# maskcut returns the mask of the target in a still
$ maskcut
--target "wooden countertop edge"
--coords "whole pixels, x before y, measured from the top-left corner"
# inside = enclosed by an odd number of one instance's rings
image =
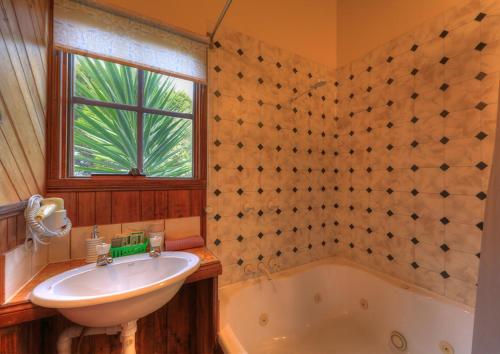
[[[27,301],[12,303],[7,303],[0,306],[0,328],[4,328],[22,323],[53,316],[57,314],[57,310],[45,308],[33,304],[30,300],[25,300]],[[186,279],[185,285],[187,284],[215,277],[222,274],[222,266],[220,260],[214,260],[202,264],[198,270]]]

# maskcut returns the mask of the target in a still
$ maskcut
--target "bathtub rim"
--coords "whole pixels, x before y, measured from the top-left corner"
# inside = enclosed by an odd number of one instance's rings
[[[272,273],[273,279],[280,278],[284,278],[294,274],[299,273],[323,265],[337,265],[351,267],[368,273],[401,289],[409,291],[430,299],[456,307],[463,311],[470,313],[474,315],[475,311],[474,307],[467,305],[426,289],[417,285],[412,284],[391,275],[367,267],[340,256],[330,257],[289,268]],[[232,293],[249,286],[268,281],[265,275],[256,277],[229,284],[219,287],[219,301],[226,296],[221,296],[221,292],[224,293],[228,292]]]

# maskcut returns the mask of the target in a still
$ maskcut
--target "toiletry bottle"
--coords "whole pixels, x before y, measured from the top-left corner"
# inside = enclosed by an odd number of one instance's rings
[[[103,243],[103,239],[99,236],[98,226],[94,224],[94,226],[89,239],[86,239],[86,259],[85,259],[87,263],[92,263],[96,262],[97,258],[96,246],[102,243]]]

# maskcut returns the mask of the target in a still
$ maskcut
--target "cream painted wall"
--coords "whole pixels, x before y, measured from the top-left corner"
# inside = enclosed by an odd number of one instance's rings
[[[361,56],[369,51],[414,28],[426,20],[438,15],[448,9],[465,1],[463,0],[338,0],[338,14],[337,65],[340,67]]]
[[[337,0],[234,0],[223,25],[291,51],[319,63],[332,67],[336,66],[336,7]],[[203,36],[215,21],[224,5],[226,0],[93,0],[98,3],[114,7],[199,34]]]
[[[339,67],[396,37],[414,28],[427,19],[434,17],[451,7],[465,0],[285,0],[234,0],[223,25],[291,51],[319,63],[332,67]],[[202,35],[210,30],[224,5],[225,0],[141,0],[138,4],[137,0],[91,0],[95,2],[110,6]]]

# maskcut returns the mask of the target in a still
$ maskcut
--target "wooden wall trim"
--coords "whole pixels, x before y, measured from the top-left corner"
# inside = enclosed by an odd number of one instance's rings
[[[57,314],[57,310],[49,308],[45,308],[34,305],[30,303],[24,303],[22,304],[14,305],[7,307],[0,307],[0,328],[8,327],[22,323],[33,321],[39,319],[53,316]]]
[[[0,255],[11,250],[25,242],[26,234],[26,223],[24,215],[24,210],[27,205],[27,201],[23,201],[15,203],[0,206]],[[3,258],[0,265],[0,270],[4,270]],[[0,283],[0,289],[3,288],[3,283]],[[0,293],[0,301],[2,297]]]
[[[52,179],[47,181],[47,191],[50,193],[62,192],[105,191],[136,191],[143,190],[147,191],[162,190],[182,190],[205,189],[207,184],[206,180],[175,180],[165,181],[164,179],[137,177],[137,182],[129,179],[118,181],[116,179],[96,178],[83,180],[75,178]]]
[[[20,202],[9,204],[4,205],[0,205],[0,220],[10,218],[10,217],[20,215],[24,213],[24,209],[25,209],[27,205],[27,201],[20,201]]]

